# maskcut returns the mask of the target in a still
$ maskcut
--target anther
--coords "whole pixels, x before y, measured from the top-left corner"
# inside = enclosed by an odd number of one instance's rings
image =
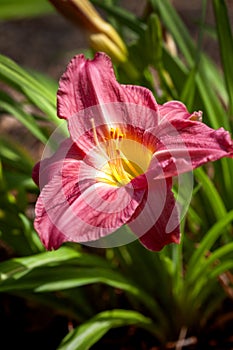
[[[118,139],[119,134],[119,130],[117,127],[115,130],[114,138],[115,140]]]
[[[110,138],[114,139],[115,137],[115,132],[114,128],[111,128],[110,131]]]

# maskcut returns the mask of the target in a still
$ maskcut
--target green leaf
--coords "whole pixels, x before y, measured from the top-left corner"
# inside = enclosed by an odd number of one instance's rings
[[[97,265],[98,260],[90,255],[73,252],[67,251],[63,249],[61,251],[38,254],[32,257],[14,259],[4,263],[0,264],[0,270],[2,274],[2,280],[0,284],[0,292],[18,291],[25,290],[30,290],[36,292],[48,292],[73,288],[95,283],[102,283],[115,288],[121,289],[132,295],[136,299],[144,304],[148,309],[153,314],[160,320],[160,324],[166,326],[167,322],[165,316],[161,310],[155,299],[131,281],[123,276],[115,270],[109,267],[109,262],[103,261],[107,267],[103,267],[102,259],[101,264]],[[60,260],[70,259],[70,253],[73,259],[70,264],[60,263]]]
[[[222,218],[207,232],[189,261],[187,268],[186,277],[186,279],[195,280],[195,277],[197,273],[201,268],[202,270],[202,264],[203,258],[205,261],[205,253],[207,253],[222,233],[224,228],[228,226],[231,221],[233,221],[233,210],[228,213]]]
[[[215,15],[218,37],[220,47],[220,51],[222,63],[224,71],[224,76],[229,97],[229,113],[232,117],[233,113],[233,72],[232,68],[233,56],[233,40],[230,21],[229,18],[226,4],[224,0],[213,0],[213,6]]]
[[[210,126],[215,129],[217,129],[223,126],[225,129],[229,130],[230,128],[229,120],[225,111],[219,98],[216,98],[216,94],[220,95],[214,88],[210,89],[210,86],[213,82],[208,79],[206,68],[201,65],[200,62],[199,72],[197,76],[197,81],[198,91],[203,104],[203,108],[205,108],[206,112],[204,115],[204,122],[206,117],[209,122]],[[219,87],[221,84],[221,79],[219,79]],[[201,56],[201,62],[205,61]]]
[[[47,138],[44,134],[43,132],[37,124],[34,118],[30,114],[26,113],[20,105],[21,104],[17,103],[7,95],[1,92],[0,93],[0,109],[1,109],[9,114],[13,116],[21,122],[35,137],[43,143],[46,144],[47,140]]]
[[[19,65],[9,58],[3,55],[0,55],[0,75],[3,79],[4,80],[5,79],[14,83],[18,86],[23,88],[25,86],[31,89],[38,91],[38,93],[40,89],[40,94],[41,94],[48,99],[53,103],[55,102],[55,97],[50,91],[31,75],[25,70],[19,66]]]
[[[216,183],[220,184],[222,197],[226,204],[228,201],[229,209],[233,208],[232,207],[232,193],[231,193],[233,186],[233,163],[232,165],[233,160],[229,158],[222,158],[219,163],[221,167],[216,173]]]
[[[205,55],[201,53],[199,65],[198,64],[197,83],[198,91],[204,106],[208,113],[208,117],[213,128],[217,128],[223,126],[227,129],[229,129],[229,121],[226,117],[220,100],[216,98],[216,91],[220,97],[225,97],[225,86],[221,74],[210,59]],[[176,12],[172,4],[167,0],[151,0],[152,7],[159,13],[161,20],[172,35],[181,52],[184,56],[189,67],[193,68],[195,66],[196,48],[192,39],[186,27]],[[165,66],[169,73],[171,69],[169,66]],[[212,89],[208,88],[212,85]]]
[[[203,298],[202,293],[205,287],[205,285],[209,283],[211,279],[215,280],[217,276],[214,271],[218,271],[219,267],[225,264],[223,260],[225,256],[227,256],[232,252],[233,248],[233,243],[229,243],[217,249],[207,257],[200,262],[201,266],[194,271],[190,280],[186,280],[190,283],[191,289],[188,293],[190,298]],[[212,292],[211,288],[209,288],[209,294],[213,293]]]
[[[31,178],[31,171],[34,164],[34,162],[28,151],[15,141],[10,138],[10,136],[6,137],[1,136],[0,139],[0,157],[2,160],[3,164],[6,164],[12,168],[13,168],[25,174],[29,174]]]
[[[53,121],[55,125],[60,125],[61,121],[56,115],[56,96],[50,86],[50,84],[43,84],[41,78],[37,79],[32,75],[22,68],[18,66],[15,62],[8,58],[0,54],[0,79],[8,84],[22,93],[39,108],[48,115],[51,121]]]
[[[33,104],[38,107],[41,111],[45,113],[46,117],[46,119],[51,121],[52,122],[56,125],[60,125],[61,124],[61,120],[57,117],[57,114],[55,106],[53,105],[46,99],[42,96],[39,95],[37,91],[34,91],[26,87],[22,87],[23,91],[28,98],[32,103]]]
[[[99,340],[105,334],[112,328],[121,327],[130,325],[134,325],[149,330],[153,334],[157,336],[161,339],[162,334],[156,331],[156,326],[150,318],[146,317],[139,313],[134,311],[129,310],[125,310],[115,309],[117,310],[105,311],[98,314],[94,317],[80,326],[75,329],[66,336],[58,348],[60,350],[87,350]]]
[[[7,20],[19,18],[23,18],[41,15],[47,13],[49,13],[53,11],[52,7],[47,0],[42,0],[34,2],[35,1],[27,0],[1,0],[0,3],[0,19],[3,20]]]
[[[161,18],[165,25],[169,30],[176,41],[182,53],[191,67],[193,64],[193,60],[192,51],[194,50],[194,46],[186,27],[185,26],[174,9],[172,4],[166,0],[150,0],[152,6],[155,10],[159,12]]]
[[[220,219],[226,215],[226,209],[222,199],[216,188],[211,180],[204,171],[203,168],[197,168],[194,173],[195,177],[202,186],[204,192],[209,202],[217,220]]]
[[[31,249],[32,253],[37,253],[45,250],[37,234],[34,230],[32,226],[32,222],[22,213],[19,213],[18,215],[22,223],[23,227],[23,233]]]
[[[7,189],[10,190],[18,188],[23,188],[30,191],[38,193],[38,188],[36,184],[34,182],[31,177],[31,172],[27,174],[24,174],[17,171],[7,171],[5,168],[3,172],[4,174],[5,182],[7,186]]]
[[[124,25],[131,29],[140,35],[143,34],[146,27],[146,25],[136,17],[133,13],[126,10],[121,7],[115,5],[111,5],[99,0],[91,0],[92,3],[103,9],[109,14],[111,15]]]
[[[142,43],[149,63],[154,65],[154,67],[159,67],[157,66],[161,64],[162,56],[162,30],[160,22],[158,17],[156,14],[152,13],[149,18],[148,21],[147,29],[145,31],[145,38]]]
[[[196,90],[196,80],[197,70],[195,66],[190,72],[185,82],[182,90],[180,99],[184,102],[189,110],[190,110],[193,108],[193,104]]]
[[[220,264],[219,266],[215,267],[215,270],[214,268],[212,272],[211,272],[209,277],[211,278],[209,279],[215,279],[219,276],[225,272],[233,269],[233,259],[231,259],[226,261],[225,261]]]
[[[16,280],[17,279],[28,273],[32,270],[36,268],[41,267],[55,265],[62,263],[74,263],[86,266],[108,266],[110,265],[101,258],[97,256],[92,255],[84,254],[73,249],[68,247],[62,247],[56,251],[46,252],[34,255],[27,257],[16,258],[0,263],[0,271],[5,277],[1,279],[5,281],[13,276]]]
[[[190,74],[181,60],[177,56],[173,56],[163,47],[163,59],[164,67],[168,72],[179,95],[173,93],[173,99],[182,99],[184,103],[192,104],[194,98],[193,93],[196,88],[195,106],[197,104],[199,109],[204,109],[206,112],[203,117],[204,121],[209,123],[212,127],[216,129],[222,126],[229,130],[230,129],[229,120],[223,107],[219,100],[216,97],[216,91],[213,89],[209,89],[209,85],[212,84],[212,78],[216,76],[213,67],[213,63],[201,55],[201,62],[206,62],[206,66],[208,63],[209,70],[202,68],[199,63],[199,68],[200,72],[195,72],[194,67]],[[218,85],[219,91],[224,91],[224,87],[221,86],[221,78],[218,78],[219,86]],[[192,85],[192,83],[197,85]]]
[[[223,246],[218,248],[213,252],[211,254],[204,262],[202,265],[202,272],[205,268],[206,270],[211,264],[216,263],[220,264],[223,262],[219,261],[219,259],[223,259],[224,256],[227,255],[233,251],[233,242],[226,244]]]

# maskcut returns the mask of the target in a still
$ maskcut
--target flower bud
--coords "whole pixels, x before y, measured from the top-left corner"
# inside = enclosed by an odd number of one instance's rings
[[[118,62],[123,62],[127,60],[127,56],[128,54],[127,49],[124,43],[114,28],[108,23],[104,21],[92,5],[88,0],[49,0],[56,8],[61,14],[70,20],[77,25],[84,27],[87,31],[91,46],[94,50],[99,51],[104,51],[111,56],[114,61]]]
[[[119,48],[106,34],[102,33],[98,33],[94,34],[90,34],[89,37],[90,44],[92,48],[96,51],[101,51],[106,53],[111,57],[117,62],[125,62],[127,59],[127,57]]]

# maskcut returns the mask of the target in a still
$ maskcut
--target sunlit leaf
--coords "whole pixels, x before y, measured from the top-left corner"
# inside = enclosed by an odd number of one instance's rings
[[[0,92],[0,109],[19,120],[35,137],[42,142],[45,143],[47,142],[47,138],[40,127],[38,125],[33,117],[33,116],[26,112],[24,110],[20,105],[21,104],[17,103],[7,95]]]
[[[159,333],[155,324],[153,324],[152,320],[148,318],[137,312],[129,310],[113,310],[109,311],[105,311],[97,315],[74,330],[66,337],[64,339],[58,348],[60,350],[87,350],[101,338],[105,334],[112,328],[121,327],[131,325],[133,325],[144,328],[148,330],[152,333],[157,335],[161,339],[162,334]]]
[[[16,89],[25,95],[30,100],[40,109],[48,115],[48,119],[58,125],[62,122],[56,115],[56,95],[52,89],[50,89],[51,84],[43,84],[42,78],[36,79],[33,75],[29,73],[18,65],[13,61],[5,56],[0,55],[0,79],[12,87]]]

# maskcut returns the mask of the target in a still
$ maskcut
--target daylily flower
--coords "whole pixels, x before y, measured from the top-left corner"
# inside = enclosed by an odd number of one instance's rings
[[[179,215],[172,189],[172,177],[191,170],[209,161],[214,161],[223,157],[233,157],[233,145],[229,133],[222,128],[215,131],[201,122],[201,112],[189,113],[184,105],[177,101],[171,101],[161,105],[157,104],[151,92],[144,87],[119,84],[116,80],[110,58],[105,53],[97,53],[93,60],[85,59],[84,55],[78,55],[72,59],[66,71],[61,78],[58,93],[58,116],[68,121],[70,138],[65,140],[53,156],[43,160],[34,167],[33,180],[42,187],[36,206],[35,227],[46,249],[57,249],[64,241],[85,242],[95,241],[107,236],[124,225],[128,225],[140,242],[150,250],[161,250],[165,244],[180,242]]]

